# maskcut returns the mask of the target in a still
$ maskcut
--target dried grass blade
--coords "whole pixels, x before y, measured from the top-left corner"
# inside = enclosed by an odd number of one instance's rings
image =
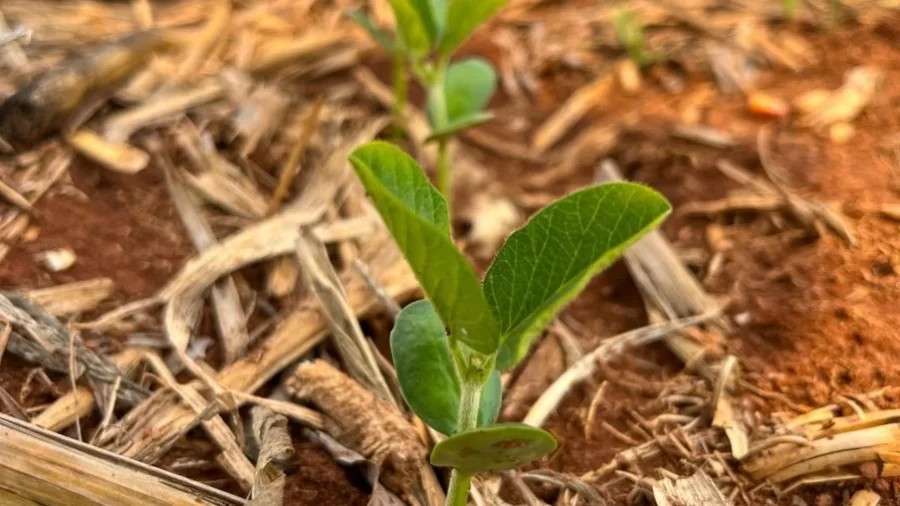
[[[210,293],[217,329],[222,342],[225,365],[230,364],[244,354],[250,340],[246,325],[246,316],[234,280],[230,275],[213,283]],[[198,205],[174,177],[167,165],[167,160],[164,165],[169,191],[175,208],[189,236],[198,252],[202,252],[218,244],[217,238]]]
[[[605,340],[600,346],[580,359],[568,369],[547,388],[530,409],[523,422],[527,424],[539,427],[543,425],[568,392],[579,383],[592,376],[596,369],[598,361],[606,361],[634,346],[645,344],[664,338],[672,332],[702,323],[718,316],[721,311],[716,311],[703,315],[664,322],[636,329]]]
[[[242,499],[176,475],[108,452],[0,414],[0,475],[4,475],[3,488],[23,498],[47,505],[59,506],[79,504],[139,504],[149,506],[237,506],[245,503]]]
[[[348,374],[381,398],[397,404],[378,366],[377,362],[353,312],[346,300],[346,295],[338,277],[334,270],[324,246],[312,233],[308,228],[304,228],[297,243],[297,257],[307,284],[320,302],[331,327],[333,338]]]
[[[90,389],[79,385],[75,390],[69,392],[55,401],[31,421],[37,426],[56,432],[71,426],[76,420],[87,416],[93,411],[95,404],[95,398]],[[124,373],[129,373],[138,363],[142,355],[146,350],[131,348],[109,358]]]

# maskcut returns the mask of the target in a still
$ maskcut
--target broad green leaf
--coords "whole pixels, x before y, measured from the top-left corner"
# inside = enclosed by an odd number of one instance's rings
[[[428,34],[426,28],[422,23],[416,10],[413,6],[410,0],[389,0],[394,13],[398,35],[404,46],[413,56],[420,57],[430,50],[431,46]]]
[[[424,142],[426,143],[453,136],[464,130],[489,121],[495,117],[491,112],[476,112],[468,116],[463,117],[451,122],[444,128],[434,132],[426,138]]]
[[[491,373],[483,389],[479,407],[480,408],[478,426],[487,426],[493,424],[499,415],[502,402],[502,384],[499,372],[495,368]]]
[[[390,338],[391,352],[404,398],[416,414],[429,426],[446,435],[456,434],[460,399],[460,382],[443,324],[429,301],[423,300],[408,305],[399,313]],[[479,425],[489,425],[495,421],[499,413],[502,388],[499,373],[494,370],[484,388],[480,402]]]
[[[409,0],[413,8],[416,12],[430,42],[430,47],[434,47],[440,38],[444,25],[446,14],[446,0]]]
[[[536,460],[556,449],[557,444],[553,436],[544,430],[523,424],[499,424],[464,432],[443,440],[434,447],[430,459],[433,465],[443,467],[452,467],[466,473],[477,473],[495,470],[510,470],[522,465]]]
[[[447,11],[447,20],[440,46],[440,52],[447,57],[464,42],[475,30],[503,7],[509,0],[449,0]]]
[[[526,354],[531,341],[545,327],[558,311],[575,297],[595,274],[612,263],[624,250],[657,225],[667,216],[672,208],[663,197],[651,189],[635,183],[618,182],[599,185],[578,191],[551,204],[539,212],[524,226],[509,236],[494,259],[485,277],[484,288],[487,299],[501,328],[502,342],[496,365],[502,370],[512,367]]]
[[[450,65],[445,74],[444,89],[444,97],[448,123],[452,124],[481,112],[486,107],[495,91],[497,83],[497,76],[493,67],[486,59],[476,57],[461,60]],[[432,126],[436,125],[434,101],[440,98],[429,96],[426,111]]]
[[[452,336],[478,352],[489,355],[495,352],[499,344],[499,328],[482,290],[481,284],[472,267],[459,251],[450,236],[449,219],[445,200],[430,183],[421,169],[412,158],[395,146],[382,142],[371,142],[354,150],[350,157],[350,161],[428,298]]]
[[[384,49],[387,53],[392,54],[395,49],[393,42],[388,34],[383,30],[375,25],[369,16],[364,11],[355,11],[348,14],[349,18],[366,30],[375,42]]]

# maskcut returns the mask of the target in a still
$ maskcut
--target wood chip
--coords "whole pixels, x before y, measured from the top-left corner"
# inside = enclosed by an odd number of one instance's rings
[[[394,406],[382,400],[324,361],[317,360],[300,364],[286,385],[291,394],[304,401],[310,402],[319,407],[326,416],[326,431],[348,447],[371,459],[384,469],[383,480],[386,486],[405,500],[413,502],[416,477],[420,474],[425,462],[427,451],[413,427]]]
[[[701,470],[691,477],[674,480],[668,478],[664,478],[653,485],[653,496],[657,506],[701,505],[710,506],[733,506],[732,502],[728,501],[712,480]]]
[[[53,316],[63,316],[90,311],[96,308],[99,303],[107,299],[113,292],[115,288],[113,280],[108,278],[97,278],[89,280],[37,289],[24,292],[25,297],[45,310]]]
[[[107,140],[92,131],[81,129],[72,134],[66,136],[67,143],[75,149],[75,151],[105,168],[124,174],[133,175],[145,169],[148,165],[150,157],[145,151],[123,143]]]

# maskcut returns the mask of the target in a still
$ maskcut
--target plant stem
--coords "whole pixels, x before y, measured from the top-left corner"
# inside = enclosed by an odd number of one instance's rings
[[[449,140],[445,137],[438,140],[438,162],[437,169],[438,189],[445,198],[447,203],[448,213],[452,218],[452,210],[453,197],[452,190],[452,176],[449,164],[448,148],[449,144]]]
[[[460,433],[473,429],[477,426],[482,388],[482,383],[467,379],[462,382],[461,388],[460,407],[458,419]],[[452,472],[447,494],[446,506],[466,506],[472,478],[471,474],[454,469]]]
[[[394,51],[393,58],[393,88],[395,100],[393,110],[394,132],[395,139],[400,139],[404,131],[404,119],[408,93],[408,76],[405,58],[405,54],[400,51]]]
[[[446,57],[440,57],[429,85],[428,95],[432,110],[433,131],[440,131],[446,128],[449,121],[444,87],[445,83],[445,76],[448,63]],[[452,218],[452,177],[450,173],[448,150],[448,140],[445,136],[439,140],[439,147],[437,171],[438,189],[447,200],[448,212]]]
[[[467,506],[469,491],[471,485],[472,475],[454,469],[451,475],[451,479],[449,484],[448,493],[445,506]]]

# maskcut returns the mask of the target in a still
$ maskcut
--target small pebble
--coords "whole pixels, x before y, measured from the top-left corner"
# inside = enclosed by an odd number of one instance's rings
[[[625,92],[629,94],[634,94],[641,90],[642,80],[640,70],[633,60],[629,59],[620,61],[617,67],[617,73],[620,84]]]
[[[40,229],[36,226],[32,226],[27,228],[22,237],[23,242],[28,243],[35,241],[39,237],[40,233]]]
[[[844,144],[851,140],[855,134],[855,129],[851,124],[844,122],[836,122],[829,129],[829,137],[834,144]]]
[[[750,113],[754,115],[775,118],[781,118],[787,116],[790,110],[789,105],[782,99],[766,93],[758,91],[752,91],[747,98],[747,107]]]
[[[821,494],[816,497],[815,506],[834,506],[835,502],[833,497],[829,494]]]
[[[37,255],[38,260],[42,262],[47,270],[51,272],[61,272],[71,267],[76,262],[76,255],[70,248],[61,248],[59,249],[46,251]]]

